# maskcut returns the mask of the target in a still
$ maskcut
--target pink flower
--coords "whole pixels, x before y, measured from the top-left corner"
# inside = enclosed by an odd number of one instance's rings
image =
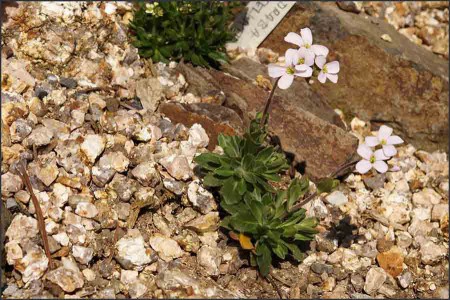
[[[328,79],[333,83],[337,83],[338,79],[338,75],[336,74],[340,71],[340,66],[338,61],[334,61],[327,63],[326,62],[326,58],[323,56],[317,56],[315,60],[316,65],[321,69],[321,70],[318,76],[318,80],[322,83],[325,83],[327,78]]]
[[[314,62],[314,54],[310,52],[309,52],[304,48],[300,48],[300,49],[296,51],[296,55],[295,62],[296,60],[296,65],[302,68],[310,67],[313,66]]]
[[[378,145],[382,145],[382,147],[384,154],[389,157],[396,155],[397,151],[394,145],[400,144],[404,142],[399,136],[392,136],[393,129],[387,126],[382,125],[379,130],[376,136],[370,136],[365,138],[365,143],[370,147],[374,147]]]
[[[288,33],[286,37],[284,39],[285,41],[296,45],[304,49],[308,52],[314,55],[318,55],[327,56],[329,51],[325,46],[319,45],[313,45],[313,39],[311,31],[309,28],[304,28],[300,30],[300,35],[296,33],[292,32]]]
[[[298,57],[297,50],[292,49],[288,49],[285,54],[285,66],[281,66],[273,64],[268,65],[268,72],[270,77],[275,78],[280,78],[278,82],[278,87],[281,89],[285,89],[289,88],[293,81],[295,76],[304,77],[311,77],[312,73],[312,68],[308,66],[304,65],[300,65],[296,66],[298,61]]]
[[[358,146],[357,152],[363,159],[356,164],[356,169],[359,173],[364,174],[373,168],[374,168],[381,173],[385,173],[388,169],[388,165],[383,161],[389,158],[384,155],[382,149],[376,150],[374,153],[371,148],[364,144]]]

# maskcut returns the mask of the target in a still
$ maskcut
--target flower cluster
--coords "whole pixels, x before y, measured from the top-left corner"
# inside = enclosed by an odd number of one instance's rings
[[[153,16],[159,17],[163,16],[163,9],[160,7],[159,6],[158,2],[154,2],[156,3],[147,3],[145,6],[146,10],[144,11],[148,14],[155,15]]]
[[[281,66],[274,64],[270,64],[268,67],[269,76],[273,78],[279,78],[278,83],[278,88],[285,89],[289,88],[293,81],[295,76],[302,77],[311,77],[315,67],[319,70],[318,79],[321,83],[325,83],[327,79],[336,84],[338,80],[338,73],[340,68],[338,60],[326,63],[326,56],[328,55],[329,51],[327,47],[321,45],[313,44],[313,39],[311,31],[309,28],[304,28],[300,30],[300,35],[293,32],[288,33],[284,40],[287,42],[297,45],[300,49],[288,49],[285,54],[285,66]]]
[[[357,152],[363,159],[356,164],[356,170],[363,175],[373,168],[380,173],[384,173],[388,170],[388,166],[385,161],[398,153],[394,145],[403,144],[403,140],[398,136],[392,135],[393,129],[382,124],[376,136],[369,136],[365,138],[365,142],[358,147]],[[373,147],[378,147],[380,148],[374,151]]]

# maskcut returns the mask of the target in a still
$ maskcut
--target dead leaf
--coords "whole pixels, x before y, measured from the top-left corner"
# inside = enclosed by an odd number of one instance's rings
[[[243,249],[250,250],[254,249],[254,246],[251,241],[250,237],[247,236],[241,233],[239,235],[239,240],[240,244]]]

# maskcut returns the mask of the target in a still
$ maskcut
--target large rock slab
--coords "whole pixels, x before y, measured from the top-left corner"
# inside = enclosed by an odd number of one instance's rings
[[[282,97],[276,93],[274,97],[269,128],[273,136],[277,137],[283,150],[291,154],[297,162],[305,166],[305,171],[314,181],[328,176],[353,157],[357,144],[357,140],[343,129],[301,108],[298,102],[292,101],[291,97]],[[223,91],[226,96],[225,104],[236,111],[242,118],[246,126],[254,115],[263,109],[268,92],[259,87],[248,80],[243,80],[219,71],[193,68],[188,65],[183,65],[179,69],[185,76],[191,86],[211,88],[212,87]]]
[[[297,3],[261,45],[282,54],[293,45],[284,42],[284,36],[291,31],[298,32],[300,28],[307,27],[311,28],[316,43],[326,45],[330,50],[329,58],[340,60],[341,69],[338,84],[321,84],[317,82],[311,86],[311,90],[326,99],[332,107],[342,109],[350,118],[354,115],[377,124],[387,124],[409,142],[420,148],[430,151],[438,149],[448,150],[448,62],[427,50],[413,43],[384,21],[370,17],[341,11],[334,3]],[[382,34],[388,34],[392,39],[392,43],[381,39]]]
[[[159,111],[162,113],[174,123],[181,123],[189,127],[197,123],[202,125],[209,137],[208,149],[213,150],[217,144],[217,138],[220,133],[228,135],[242,134],[244,130],[243,127],[243,122],[236,112],[226,107],[207,103],[182,104],[175,102],[168,102],[160,104]]]

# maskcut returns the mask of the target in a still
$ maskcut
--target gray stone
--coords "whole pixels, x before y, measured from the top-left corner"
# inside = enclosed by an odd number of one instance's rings
[[[156,110],[163,95],[163,89],[161,84],[158,78],[145,78],[147,79],[142,79],[136,82],[136,95],[140,100],[144,109],[150,111],[154,111]]]
[[[60,77],[59,83],[64,87],[71,89],[76,88],[78,84],[76,80],[72,78]]]
[[[217,210],[217,205],[211,192],[208,191],[201,186],[200,185],[198,180],[194,180],[189,184],[187,193],[189,201],[191,202],[194,207],[198,209],[201,213],[206,214],[213,210]]]
[[[376,190],[383,187],[386,179],[386,174],[377,174],[377,175],[369,177],[364,178],[363,180],[366,186],[371,189],[374,190]]]
[[[369,294],[373,294],[375,292],[382,286],[385,281],[387,276],[385,272],[382,268],[376,267],[372,267],[369,271],[366,276],[364,287],[364,291]]]
[[[161,259],[168,262],[180,257],[183,256],[184,253],[176,241],[170,238],[164,236],[160,234],[156,234],[149,238],[149,242],[152,248],[157,252]]]
[[[311,270],[316,273],[320,275],[321,274],[326,273],[330,273],[333,271],[333,267],[330,265],[325,264],[321,263],[313,263],[311,266]]]
[[[362,7],[361,2],[355,1],[336,1],[336,2],[340,9],[341,9],[348,12],[358,13],[357,14],[361,12]]]
[[[197,254],[197,260],[198,264],[204,268],[206,272],[207,275],[211,275],[215,276],[219,275],[219,268],[222,258],[221,251],[217,248],[211,247],[207,245],[203,245],[199,250]]]
[[[328,203],[333,205],[336,206],[340,206],[344,205],[348,202],[348,198],[345,194],[340,191],[334,191],[325,198]]]

